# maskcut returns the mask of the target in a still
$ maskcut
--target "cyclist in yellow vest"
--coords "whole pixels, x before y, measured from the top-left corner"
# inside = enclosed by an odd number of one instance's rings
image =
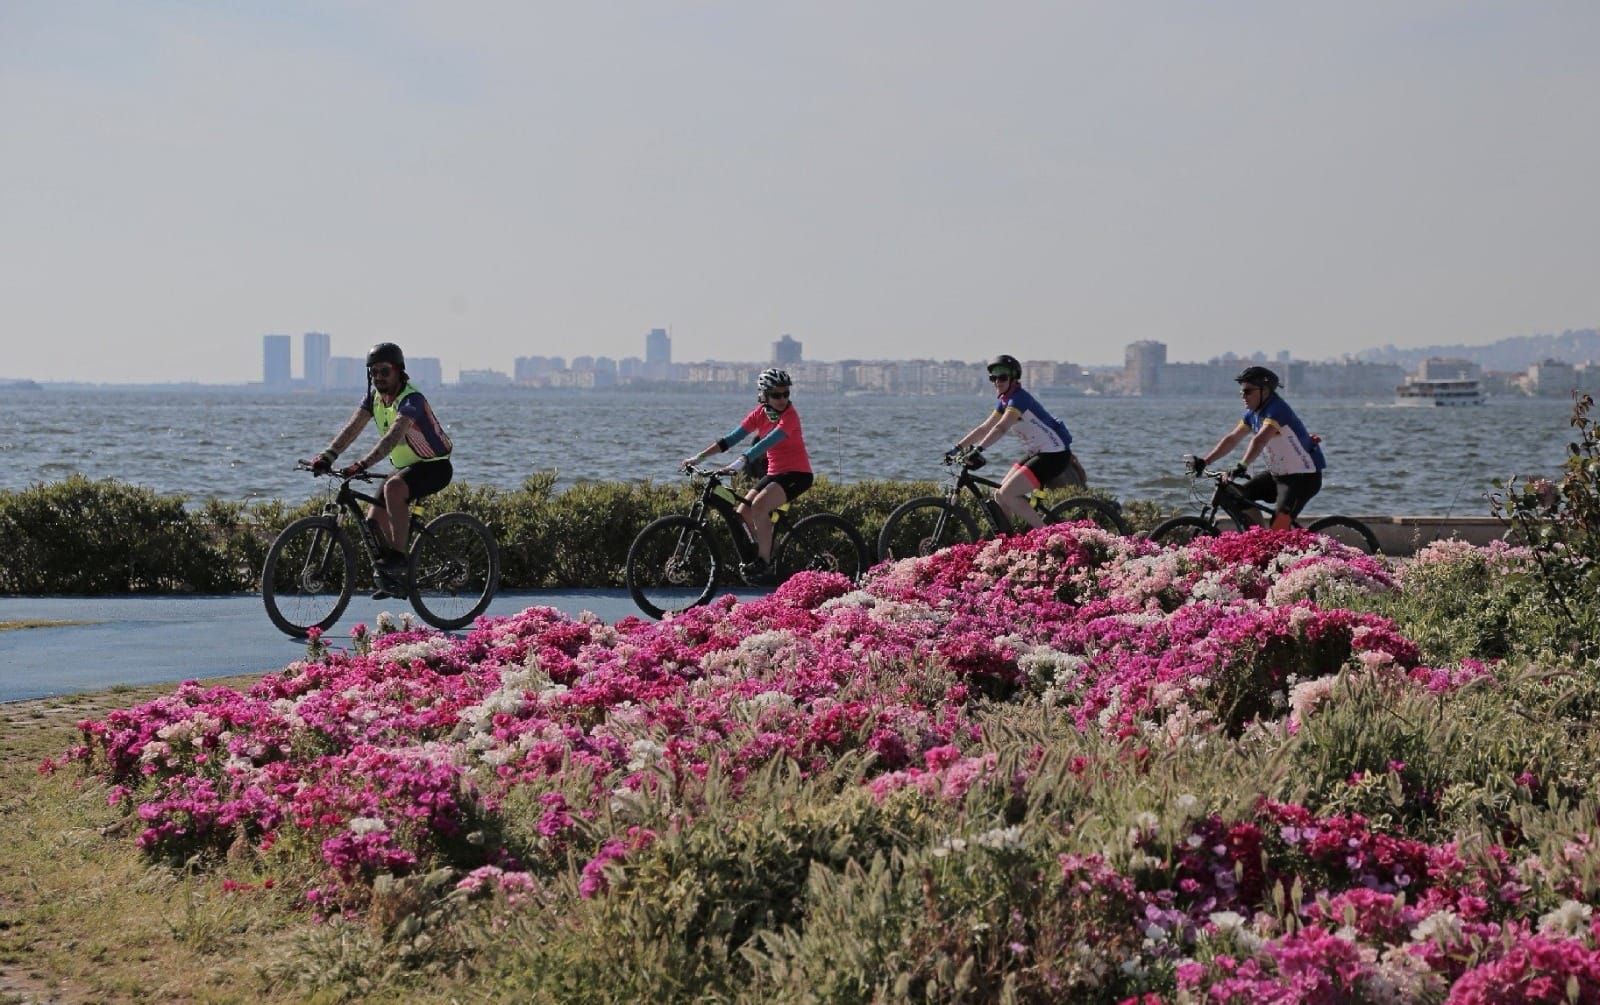
[[[408,503],[438,492],[449,484],[454,474],[450,458],[452,443],[422,393],[409,381],[401,348],[392,342],[374,344],[367,354],[368,391],[349,421],[320,455],[310,461],[313,472],[330,472],[334,461],[359,435],[369,421],[375,421],[381,436],[363,458],[341,469],[340,475],[358,474],[387,456],[396,469],[383,483],[380,494],[383,507],[369,506],[368,517],[380,541],[388,545],[378,564],[378,588],[374,599],[405,595],[404,576],[408,562],[406,552],[409,528]]]

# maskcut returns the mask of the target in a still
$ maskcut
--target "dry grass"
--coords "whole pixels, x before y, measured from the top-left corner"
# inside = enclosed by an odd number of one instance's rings
[[[42,776],[37,767],[79,741],[75,722],[148,700],[173,687],[165,685],[0,704],[0,840],[5,862],[0,869],[0,1003],[179,1002],[244,1002],[280,1000],[259,971],[305,923],[286,890],[240,894],[224,892],[223,879],[260,883],[249,862],[237,862],[201,875],[186,875],[184,869],[152,865],[135,850],[129,823],[119,809],[108,805],[105,786],[84,780],[77,768]]]

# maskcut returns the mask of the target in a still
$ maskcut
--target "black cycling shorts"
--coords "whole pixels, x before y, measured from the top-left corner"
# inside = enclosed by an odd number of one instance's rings
[[[752,498],[770,484],[777,484],[784,490],[787,503],[792,501],[813,485],[814,477],[811,472],[789,472],[775,475],[766,475],[762,477],[751,494]]]
[[[1257,474],[1239,488],[1247,498],[1264,501],[1273,501],[1279,511],[1295,517],[1302,512],[1306,504],[1320,491],[1322,483],[1322,472],[1275,475],[1268,473]]]
[[[1025,467],[1033,474],[1036,488],[1048,486],[1059,476],[1067,470],[1070,462],[1071,452],[1067,451],[1036,453],[1030,455],[1017,463],[1018,466]]]
[[[409,490],[409,500],[416,501],[439,492],[451,482],[453,477],[453,468],[449,457],[438,460],[419,462],[398,470],[393,474],[406,482]]]

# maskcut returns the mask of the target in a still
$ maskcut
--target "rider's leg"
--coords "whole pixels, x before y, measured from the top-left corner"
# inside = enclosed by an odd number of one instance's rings
[[[1276,488],[1277,510],[1271,525],[1273,529],[1288,529],[1303,510],[1308,501],[1320,491],[1322,479],[1321,472],[1278,476]]]
[[[764,478],[762,483],[748,504],[741,504],[738,510],[757,545],[758,558],[764,561],[770,560],[774,535],[772,513],[785,503],[788,497],[782,485]]]
[[[1012,467],[995,493],[995,498],[1002,511],[1013,519],[1022,521],[1029,527],[1036,528],[1043,525],[1043,516],[1030,505],[1028,498],[1031,493],[1039,488],[1039,480],[1031,468],[1019,464]]]
[[[410,487],[399,471],[385,480],[382,489],[382,496],[385,506],[389,550],[403,557],[406,552],[406,543],[408,539],[409,521],[408,503],[410,498]]]

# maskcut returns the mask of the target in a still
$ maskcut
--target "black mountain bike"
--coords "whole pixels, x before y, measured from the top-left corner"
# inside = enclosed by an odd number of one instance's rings
[[[886,519],[878,537],[877,554],[880,561],[927,555],[954,544],[979,541],[979,526],[962,499],[962,492],[970,494],[987,520],[989,531],[995,534],[1015,532],[1010,516],[1002,511],[992,496],[981,492],[980,487],[998,489],[1000,482],[973,473],[987,462],[981,453],[970,449],[946,457],[944,463],[955,468],[942,495],[914,498],[895,509]],[[1125,536],[1130,532],[1117,504],[1091,496],[1072,497],[1053,505],[1047,505],[1044,491],[1031,493],[1030,502],[1047,524],[1088,520],[1106,530]]]
[[[382,506],[381,499],[352,488],[351,480],[380,481],[385,476],[365,472],[341,477],[339,488],[325,499],[321,514],[295,520],[279,534],[267,553],[262,574],[263,601],[272,624],[291,637],[305,637],[313,627],[326,631],[345,611],[356,585],[355,544],[340,520],[344,513],[354,525],[376,576],[376,559],[384,550],[360,509],[361,502]],[[493,533],[480,520],[464,512],[448,512],[425,522],[413,504],[407,578],[408,600],[424,622],[445,631],[465,627],[486,609],[497,589],[500,571],[498,549]],[[296,467],[310,469],[303,461]]]
[[[636,536],[627,553],[625,580],[631,596],[642,611],[653,618],[678,613],[709,601],[725,558],[745,563],[757,558],[757,547],[735,509],[743,499],[724,482],[730,477],[712,469],[688,465],[683,471],[700,482],[699,494],[686,514],[667,515],[650,523]],[[858,530],[840,515],[822,512],[793,520],[787,504],[773,513],[776,526],[771,560],[777,583],[802,570],[836,572],[856,583],[871,564],[868,550]],[[712,513],[719,515],[725,533],[719,542]]]
[[[1241,530],[1269,524],[1276,511],[1274,505],[1245,497],[1230,472],[1207,470],[1200,476],[1215,480],[1215,487],[1210,501],[1201,506],[1199,515],[1178,515],[1159,524],[1148,534],[1150,540],[1166,545],[1187,543],[1200,536],[1214,536],[1225,530]],[[1379,549],[1377,538],[1367,525],[1351,517],[1335,515],[1318,518],[1305,528],[1370,554],[1375,554]],[[1219,526],[1218,518],[1225,515],[1234,524],[1231,528]],[[1302,526],[1296,519],[1292,526]]]

